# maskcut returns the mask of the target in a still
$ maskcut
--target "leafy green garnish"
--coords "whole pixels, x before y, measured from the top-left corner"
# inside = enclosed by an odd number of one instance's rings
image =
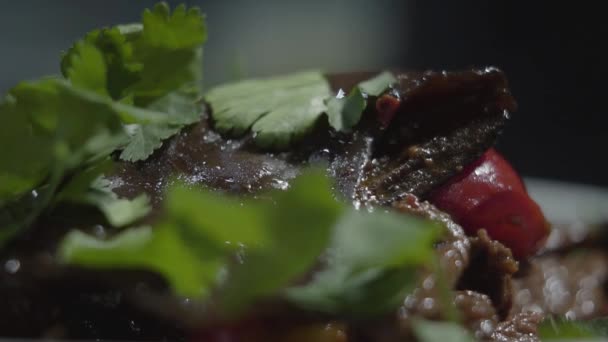
[[[108,222],[115,227],[123,227],[132,223],[144,217],[150,212],[151,208],[147,194],[141,194],[132,199],[120,198],[113,192],[109,182],[104,178],[98,178],[84,194],[83,198],[83,202],[96,206],[103,212]]]
[[[344,214],[335,227],[326,268],[317,274],[309,284],[288,289],[287,296],[294,302],[307,309],[331,313],[346,313],[356,315],[368,315],[380,313],[395,307],[416,284],[415,270],[432,258],[430,247],[436,238],[440,229],[437,223],[391,212],[372,214],[361,213],[353,209]]]
[[[364,93],[371,96],[378,96],[384,92],[389,86],[397,82],[396,77],[392,73],[385,71],[371,79],[362,82],[358,84],[359,90]]]
[[[134,161],[146,159],[155,150],[162,145],[163,141],[177,133],[186,125],[196,122],[200,119],[200,109],[198,104],[189,97],[183,94],[177,93],[171,93],[150,104],[149,108],[166,114],[164,122],[159,124],[135,125],[128,126],[130,140],[121,153],[120,158],[127,161]]]
[[[600,318],[586,321],[575,321],[555,318],[550,316],[546,318],[539,327],[539,336],[543,341],[548,340],[557,340],[572,339],[583,340],[603,339],[608,338],[608,319],[604,318]]]
[[[110,181],[100,175],[108,172],[112,169],[113,164],[109,157],[89,167],[82,170],[71,178],[60,190],[53,199],[54,205],[56,205],[64,202],[90,205],[98,208],[105,216],[109,224],[115,227],[122,227],[130,224],[147,215],[151,209],[147,195],[141,194],[133,199],[119,198],[112,190],[112,185]]]
[[[221,305],[225,311],[232,312],[247,306],[252,301],[257,298],[270,295],[310,269],[327,245],[331,235],[331,231],[344,209],[342,205],[334,199],[328,179],[320,173],[316,173],[297,178],[291,185],[289,190],[276,194],[273,199],[277,204],[264,208],[266,218],[264,227],[271,239],[270,243],[263,245],[258,249],[254,248],[247,254],[245,264],[236,266],[228,276],[221,292]]]
[[[222,290],[220,298],[228,311],[247,305],[253,297],[269,294],[309,268],[326,245],[331,227],[341,211],[341,206],[333,199],[325,178],[318,173],[300,176],[292,185],[292,189],[276,196],[280,207],[275,207],[272,202],[240,201],[236,198],[224,197],[212,192],[189,189],[180,184],[168,189],[166,201],[166,216],[149,232],[132,235],[126,232],[106,241],[100,240],[77,233],[70,234],[61,244],[59,256],[67,262],[90,267],[117,268],[143,268],[158,272],[165,276],[177,293],[184,296],[202,297],[206,294],[218,278],[219,269],[228,265],[230,256],[242,245],[248,251],[247,267],[236,266],[228,276],[231,280]],[[195,276],[179,274],[186,269],[172,270],[165,258],[176,264],[195,265],[201,270]],[[180,254],[170,255],[162,241],[168,237],[173,244],[179,244]],[[127,246],[137,245],[129,253]],[[163,238],[156,238],[158,230],[162,234]],[[122,255],[116,258],[115,253]]]
[[[389,72],[383,72],[375,77],[360,83],[346,96],[337,96],[328,100],[327,105],[327,114],[330,125],[338,131],[347,131],[356,125],[359,121],[363,112],[367,106],[366,96],[378,96],[384,92],[389,86],[397,81],[393,74]]]
[[[275,78],[247,80],[223,85],[213,88],[205,95],[205,99],[210,103],[216,128],[221,132],[239,136],[251,130],[257,145],[267,148],[284,148],[311,130],[323,113],[327,113],[330,126],[339,131],[347,131],[359,122],[362,113],[366,106],[366,100],[362,92],[364,88],[370,95],[377,96],[396,80],[390,73],[384,73],[375,78],[362,83],[345,98],[332,98],[329,85],[323,75],[317,71],[309,71]]]
[[[308,71],[269,79],[249,80],[219,86],[210,90],[205,97],[212,107],[216,130],[222,132],[240,136],[251,129],[257,144],[263,147],[285,148],[294,140],[310,131],[319,117],[325,110],[324,100],[330,95],[329,85],[321,73],[316,71]]]
[[[159,3],[151,10],[145,10],[142,20],[143,25],[122,26],[93,31],[82,40],[74,45],[63,58],[62,65],[63,74],[75,84],[102,94],[108,94],[115,100],[167,114],[165,120],[161,123],[143,125],[139,124],[130,128],[129,141],[120,156],[123,160],[134,161],[146,159],[154,150],[161,146],[163,140],[177,133],[183,126],[199,121],[201,108],[197,103],[201,94],[200,84],[202,80],[202,45],[206,40],[206,29],[203,16],[197,8],[186,9],[185,5],[180,5],[171,13],[167,4]]]
[[[190,189],[182,185],[173,186],[168,192],[165,202],[165,215],[153,229],[137,228],[137,233],[124,232],[108,240],[101,240],[75,232],[70,234],[61,245],[58,256],[65,262],[91,268],[135,268],[156,271],[164,276],[177,294],[203,298],[214,288],[214,302],[218,304],[222,313],[230,315],[241,312],[253,303],[274,294],[285,294],[285,298],[302,307],[330,312],[357,315],[376,313],[396,307],[405,294],[416,282],[414,270],[423,265],[427,266],[432,258],[433,243],[437,235],[437,225],[431,222],[391,213],[360,213],[345,209],[346,205],[335,200],[326,177],[319,172],[305,174],[295,179],[287,191],[270,193],[270,200],[240,200],[208,191]],[[336,252],[326,269],[307,285],[285,289],[294,281],[298,280],[318,262],[318,258],[327,248]],[[235,253],[241,255],[241,262],[234,262]],[[172,245],[166,248],[162,239],[168,239]],[[181,267],[171,268],[169,263],[174,263]],[[173,253],[172,249],[179,249],[180,253]]]
[[[176,133],[183,127],[198,120],[200,116],[199,106],[202,52],[201,44],[207,39],[204,20],[198,9],[188,9],[179,5],[172,14],[166,4],[162,3],[144,13],[143,25],[136,24],[93,31],[71,48],[64,56],[61,63],[64,78],[54,77],[20,84],[11,90],[0,105],[0,125],[5,133],[0,136],[0,142],[5,148],[0,149],[0,243],[32,224],[38,216],[63,201],[79,202],[97,206],[112,225],[123,226],[143,216],[148,210],[147,199],[140,197],[132,201],[118,198],[109,191],[96,192],[91,183],[109,169],[103,167],[114,150],[123,149],[121,158],[132,161],[144,159],[162,144],[162,140]]]
[[[82,264],[90,267],[109,268],[142,268],[160,273],[167,278],[177,292],[184,295],[201,295],[203,281],[209,274],[217,272],[217,263],[201,261],[191,249],[183,248],[186,243],[173,227],[160,225],[153,230],[149,227],[131,228],[119,234],[108,241],[102,241],[78,231],[73,231],[65,237],[59,252],[62,258],[76,264]],[[213,280],[207,279],[207,283]]]
[[[337,97],[332,98],[327,101],[327,114],[330,125],[339,131],[347,130],[358,123],[365,108],[367,103],[365,97],[357,87],[354,88],[348,96],[339,98]]]
[[[447,341],[460,342],[470,342],[474,341],[473,337],[459,324],[452,322],[439,322],[423,320],[415,320],[413,326],[414,332],[420,342],[443,342]]]
[[[77,87],[90,90],[101,95],[108,95],[107,90],[107,70],[102,53],[95,46],[82,42],[78,42],[73,48],[72,54],[70,55],[71,63],[70,67],[66,69],[67,78],[70,79],[72,84]]]
[[[86,169],[96,169],[95,165],[103,161],[111,151],[124,142],[126,137],[120,119],[125,117],[155,120],[155,114],[139,110],[129,112],[127,108],[117,105],[97,94],[83,91],[62,80],[54,79],[47,79],[37,82],[23,83],[11,90],[7,99],[0,107],[0,125],[9,133],[1,135],[0,142],[5,146],[11,146],[20,148],[3,148],[0,152],[0,205],[3,219],[0,223],[2,228],[0,242],[12,236],[21,229],[29,226],[52,202],[64,178],[71,174],[77,174]],[[28,192],[35,189],[35,196],[25,196]],[[27,211],[19,210],[19,206],[28,207]]]

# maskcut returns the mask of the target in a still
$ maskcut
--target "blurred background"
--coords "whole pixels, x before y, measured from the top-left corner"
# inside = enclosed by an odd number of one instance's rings
[[[598,3],[572,3],[508,1],[322,0],[294,1],[268,0],[193,0],[189,1],[168,1],[173,5],[183,2],[189,5],[198,5],[207,13],[209,40],[205,47],[205,83],[210,85],[239,76],[261,76],[309,68],[319,68],[332,72],[381,69],[395,67],[406,69],[457,69],[472,66],[496,65],[506,72],[520,107],[499,143],[499,148],[524,175],[596,185],[608,186],[607,120],[606,115],[608,63],[606,49],[608,25]],[[0,91],[4,92],[18,81],[58,73],[59,53],[92,28],[138,21],[143,8],[153,5],[156,1],[132,1],[116,0],[94,1],[62,0],[17,1],[5,0],[0,13]]]

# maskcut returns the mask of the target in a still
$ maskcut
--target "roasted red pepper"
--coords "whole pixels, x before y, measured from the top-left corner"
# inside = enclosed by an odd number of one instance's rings
[[[516,258],[522,259],[534,254],[538,249],[540,244],[549,233],[549,226],[539,206],[530,198],[520,177],[508,162],[494,149],[489,149],[479,160],[465,168],[462,172],[437,190],[432,193],[430,201],[442,210],[450,214],[465,230],[468,234],[473,235],[480,229],[486,229],[489,235],[509,247]]]

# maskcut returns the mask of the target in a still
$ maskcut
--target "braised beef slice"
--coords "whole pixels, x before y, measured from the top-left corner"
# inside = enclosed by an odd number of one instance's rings
[[[159,214],[163,189],[175,177],[191,184],[196,184],[243,196],[254,196],[272,188],[284,189],[303,167],[314,165],[326,167],[336,184],[336,190],[346,198],[360,204],[389,205],[411,193],[422,196],[478,157],[493,143],[505,120],[505,113],[514,107],[502,73],[493,68],[456,73],[413,73],[400,75],[400,85],[390,91],[402,99],[398,115],[387,129],[382,129],[374,118],[373,103],[366,111],[362,121],[352,134],[335,133],[321,120],[314,133],[286,152],[269,153],[257,150],[250,137],[229,140],[212,130],[208,112],[203,113],[201,122],[183,130],[179,135],[169,140],[145,162],[120,164],[111,179],[118,194],[129,197],[145,192],[150,195],[156,210],[146,220],[152,223]],[[76,269],[67,270],[53,259],[54,248],[65,231],[75,228],[96,232],[100,230],[110,235],[112,231],[103,229],[103,218],[91,214],[81,221],[66,217],[44,219],[2,251],[0,264],[15,260],[20,266],[14,271],[7,267],[0,269],[0,291],[4,310],[0,310],[1,333],[8,336],[41,336],[45,334],[73,338],[107,338],[121,335],[134,340],[164,335],[172,339],[186,332],[175,323],[144,312],[131,296],[135,284],[149,284],[149,276],[134,272],[116,284],[116,276],[100,272],[89,273]],[[453,285],[470,262],[468,241],[460,228],[449,223],[452,234],[438,248],[444,267],[455,267],[448,280]],[[343,76],[330,77],[332,83],[348,88],[361,79]],[[447,216],[437,211],[429,211],[436,218],[448,220]],[[117,292],[121,294],[118,302],[112,301]],[[129,326],[128,317],[134,317],[134,323]],[[157,289],[163,291],[162,279]],[[488,294],[493,302],[492,292],[488,289]]]
[[[403,199],[392,204],[399,211],[435,220],[443,224],[447,232],[436,250],[440,267],[445,279],[438,280],[436,274],[430,270],[423,272],[418,287],[406,297],[402,306],[398,311],[397,320],[401,335],[406,338],[412,338],[411,325],[411,318],[424,318],[433,320],[447,319],[448,308],[444,307],[446,299],[442,297],[439,281],[446,281],[451,301],[448,305],[453,305],[462,319],[464,325],[470,329],[478,339],[491,339],[500,322],[507,318],[511,306],[512,290],[511,277],[517,270],[517,262],[513,259],[509,250],[499,243],[490,239],[485,231],[480,231],[479,236],[474,238],[466,237],[462,228],[447,215],[425,201],[421,201],[410,194]],[[475,275],[480,275],[475,280]]]
[[[373,151],[374,160],[362,184],[363,196],[374,196],[382,203],[389,203],[409,193],[414,194],[423,198],[432,189],[462,170],[463,165],[471,163],[493,144],[504,124],[509,112],[515,110],[515,103],[508,90],[506,79],[498,69],[488,68],[484,70],[475,70],[457,73],[427,72],[416,76],[407,74],[399,76],[398,93],[402,101],[400,108],[387,132],[374,142]]]

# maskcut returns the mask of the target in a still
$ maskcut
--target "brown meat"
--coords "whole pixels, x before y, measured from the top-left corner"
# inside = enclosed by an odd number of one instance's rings
[[[374,145],[374,159],[362,181],[362,197],[367,198],[373,195],[380,203],[389,203],[410,193],[423,198],[432,189],[460,171],[462,167],[474,161],[494,143],[510,111],[515,110],[515,103],[508,90],[506,80],[499,70],[492,68],[456,73],[427,72],[420,75],[400,74],[398,92],[402,102],[400,108],[388,130]]]
[[[486,231],[482,229],[478,231],[478,236],[471,239],[471,248],[469,268],[465,271],[459,281],[457,288],[462,289],[474,290],[488,295],[492,300],[501,319],[505,319],[509,314],[512,304],[512,275],[516,273],[518,269],[518,263],[514,259],[510,250],[499,242],[490,239]]]
[[[410,73],[399,76],[400,83],[391,91],[402,100],[398,114],[388,129],[381,129],[374,115],[373,105],[367,110],[362,121],[351,134],[339,134],[328,129],[326,122],[320,121],[316,130],[288,152],[266,153],[253,146],[251,138],[227,139],[212,130],[208,113],[203,113],[201,122],[184,130],[143,163],[121,163],[112,178],[119,195],[132,197],[142,192],[148,193],[157,209],[162,200],[163,189],[174,176],[194,185],[200,185],[244,196],[252,196],[273,188],[285,189],[302,168],[313,165],[325,167],[335,181],[337,192],[356,205],[390,205],[412,193],[422,196],[477,158],[493,143],[514,103],[507,90],[505,78],[500,71],[491,68],[457,73]],[[119,277],[114,273],[87,273],[58,266],[52,257],[57,242],[66,230],[76,227],[99,235],[112,234],[103,227],[103,217],[85,212],[66,221],[63,215],[42,218],[31,230],[2,251],[0,264],[9,266],[0,269],[0,291],[4,310],[0,311],[0,327],[5,335],[22,336],[61,335],[72,338],[99,338],[118,337],[136,340],[161,335],[175,341],[184,331],[178,324],[153,317],[132,302],[130,294],[142,284],[152,284],[161,292],[164,287],[162,281],[149,274],[134,272]],[[435,210],[422,210],[445,222],[451,234],[437,249],[442,255],[442,268],[452,270],[446,274],[451,287],[470,262],[468,241],[460,228],[450,223],[445,215]],[[347,77],[332,77],[332,82],[349,89],[358,80]],[[151,222],[160,211],[155,211],[147,220]]]
[[[492,335],[489,341],[500,342],[539,342],[540,340],[537,334],[537,328],[543,318],[541,314],[529,312],[515,314],[513,318],[504,322],[500,323],[495,331]]]
[[[512,290],[511,277],[517,270],[517,262],[513,259],[509,249],[497,242],[490,239],[484,230],[480,231],[478,237],[470,239],[466,237],[462,228],[452,221],[448,215],[440,211],[427,202],[421,202],[412,195],[407,195],[404,199],[395,203],[394,207],[401,211],[436,220],[443,223],[448,233],[437,248],[441,270],[444,275],[445,288],[439,287],[436,272],[428,272],[423,275],[419,287],[406,298],[398,313],[398,319],[402,334],[411,338],[410,317],[421,317],[434,320],[447,318],[449,308],[444,307],[446,292],[449,305],[454,305],[465,326],[469,328],[478,339],[490,339],[500,321],[505,319],[511,307]]]

